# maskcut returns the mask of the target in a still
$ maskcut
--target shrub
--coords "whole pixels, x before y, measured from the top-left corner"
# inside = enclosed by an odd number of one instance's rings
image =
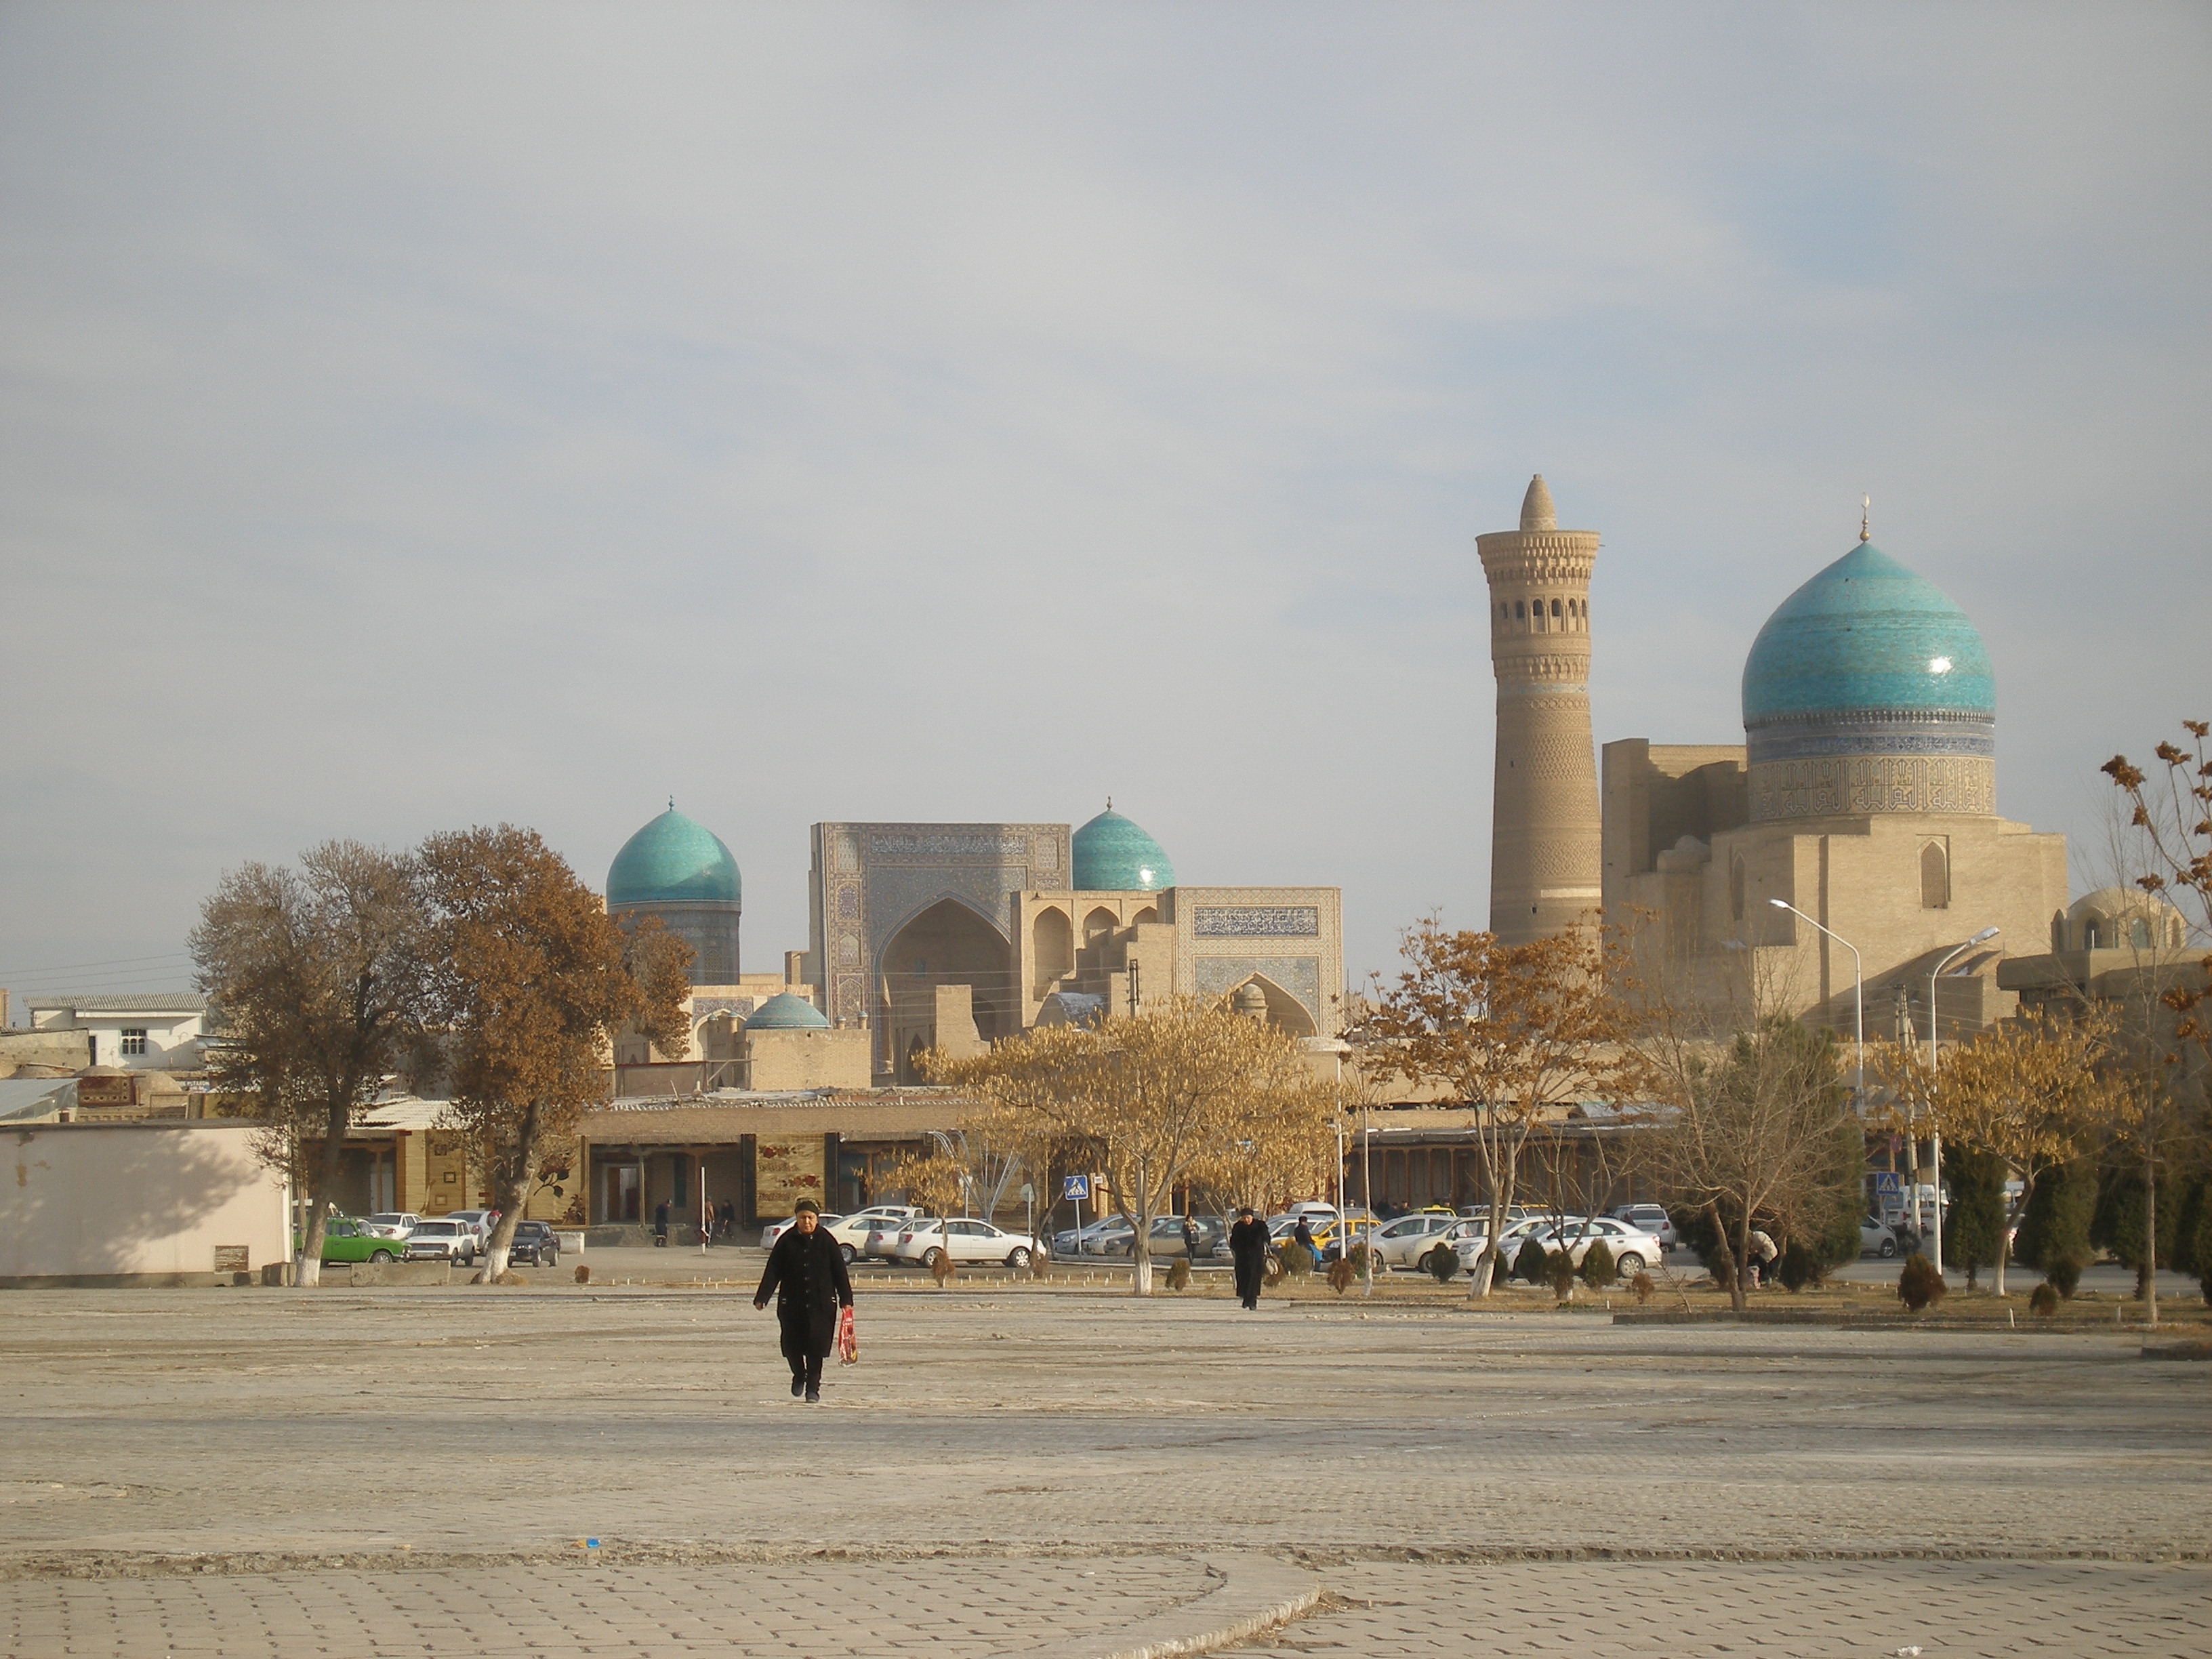
[[[1601,1238],[1593,1243],[1585,1255],[1579,1272],[1584,1284],[1595,1290],[1601,1290],[1619,1278],[1613,1253],[1608,1243]]]
[[[2048,1281],[2037,1285],[2030,1297],[2029,1305],[2032,1315],[2039,1318],[2050,1318],[2055,1316],[2060,1304],[2060,1296]]]
[[[1191,1280],[1191,1271],[1188,1261],[1186,1257],[1176,1257],[1168,1270],[1166,1285],[1170,1291],[1179,1291],[1188,1288]]]
[[[2091,1223],[2089,1236],[2092,1244],[2103,1249],[2137,1274],[2137,1294],[2140,1297],[2149,1277],[2144,1256],[2145,1187],[2139,1173],[2131,1170],[2110,1178],[2104,1183]],[[2157,1236],[2155,1242],[2157,1266],[2163,1267],[2173,1266],[2180,1210],[2171,1192],[2162,1187],[2156,1208]]]
[[[1356,1282],[1357,1275],[1349,1256],[1340,1258],[1330,1265],[1327,1276],[1327,1282],[1336,1293],[1342,1295]]]
[[[1926,1257],[1917,1252],[1907,1259],[1900,1273],[1898,1295],[1900,1300],[1909,1310],[1916,1314],[1940,1301],[1947,1292],[1948,1288],[1942,1278]]]
[[[1638,1271],[1630,1281],[1630,1289],[1639,1306],[1646,1304],[1656,1291],[1656,1286],[1648,1272]]]
[[[1549,1254],[1547,1263],[1547,1276],[1554,1295],[1562,1303],[1571,1300],[1577,1271],[1571,1251],[1563,1248]]]
[[[2096,1195],[2094,1170],[2085,1163],[2049,1170],[2039,1179],[2021,1217],[2013,1250],[2014,1259],[2024,1266],[2043,1271],[2063,1258],[2085,1264],[2093,1255],[2089,1236]]]
[[[2085,1262],[2078,1257],[2067,1256],[2051,1261],[2045,1269],[2045,1283],[2051,1286],[2059,1297],[2069,1299],[2075,1294]]]
[[[1364,1279],[1368,1275],[1370,1265],[1370,1247],[1364,1242],[1354,1243],[1346,1258],[1355,1278]]]
[[[1292,1238],[1281,1245],[1280,1255],[1285,1272],[1291,1279],[1302,1280],[1310,1276],[1315,1265],[1314,1251]]]
[[[1800,1291],[1808,1285],[1825,1277],[1825,1270],[1815,1250],[1794,1237],[1784,1249],[1775,1265],[1774,1274],[1792,1293]]]
[[[1979,1269],[1995,1266],[2005,1225],[2004,1164],[1991,1153],[1962,1147],[1947,1157],[1945,1169],[1952,1199],[1943,1219],[1944,1259],[1966,1267],[1969,1290],[1977,1289]]]
[[[931,1271],[939,1289],[944,1289],[956,1277],[957,1270],[954,1261],[949,1255],[940,1251],[931,1267]]]
[[[1440,1285],[1448,1283],[1458,1270],[1461,1264],[1456,1251],[1446,1247],[1440,1246],[1431,1249],[1423,1260],[1423,1264]]]
[[[588,1264],[579,1264],[574,1271],[574,1280],[579,1285],[587,1285],[590,1278],[590,1268]]]
[[[1512,1263],[1512,1275],[1533,1285],[1544,1285],[1549,1278],[1548,1255],[1532,1233],[1524,1241]]]

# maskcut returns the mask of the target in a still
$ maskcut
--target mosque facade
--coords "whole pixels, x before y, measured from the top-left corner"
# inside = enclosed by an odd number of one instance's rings
[[[2046,952],[2068,913],[2066,841],[1996,814],[1996,681],[1985,646],[1964,611],[1938,588],[1874,544],[1863,526],[1860,542],[1782,601],[1753,641],[1741,676],[1743,744],[1665,745],[1635,738],[1606,744],[1601,755],[1602,888],[1606,917],[1630,930],[1644,986],[1675,997],[1786,1012],[1850,1033],[1862,1015],[1869,1036],[1928,1032],[1930,973],[1948,959],[1933,1018],[1945,1038],[1981,1029],[2016,1006],[1996,971],[2008,953]]]

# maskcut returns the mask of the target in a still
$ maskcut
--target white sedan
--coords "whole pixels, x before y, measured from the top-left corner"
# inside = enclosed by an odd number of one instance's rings
[[[1536,1235],[1547,1253],[1566,1249],[1577,1269],[1593,1245],[1602,1238],[1611,1250],[1617,1271],[1628,1276],[1662,1261],[1663,1251],[1658,1238],[1609,1217],[1570,1220],[1558,1228],[1545,1228]]]
[[[900,1231],[892,1254],[896,1261],[915,1261],[933,1269],[939,1259],[948,1257],[956,1263],[1000,1263],[1016,1269],[1026,1268],[1040,1248],[1034,1239],[1000,1229],[988,1222],[972,1218],[916,1218]]]
[[[1465,1271],[1474,1271],[1488,1237],[1486,1219],[1465,1221],[1448,1235]],[[1548,1217],[1533,1216],[1510,1222],[1499,1237],[1502,1272],[1510,1272],[1513,1260],[1526,1238],[1532,1233],[1548,1231],[1552,1224]]]
[[[796,1224],[796,1215],[771,1224],[763,1231],[761,1243],[763,1249],[772,1249],[783,1235]],[[832,1229],[844,1222],[846,1218],[832,1214],[821,1214],[818,1218],[819,1226]]]
[[[1426,1211],[1398,1218],[1379,1226],[1371,1233],[1371,1243],[1378,1263],[1384,1267],[1411,1267],[1416,1266],[1437,1243],[1437,1237],[1461,1224],[1461,1218],[1450,1212]]]

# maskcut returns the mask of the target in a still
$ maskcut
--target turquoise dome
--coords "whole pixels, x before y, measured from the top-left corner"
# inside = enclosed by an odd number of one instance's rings
[[[744,1030],[829,1029],[832,1023],[811,1003],[792,993],[781,993],[769,999],[744,1021]]]
[[[1073,839],[1073,874],[1075,890],[1161,890],[1175,885],[1174,871],[1163,848],[1148,833],[1130,819],[1113,811],[1109,807],[1075,831]]]
[[[1759,632],[1746,662],[1742,684],[1742,714],[1747,733],[1775,722],[1845,714],[1943,714],[1994,721],[1994,676],[1984,643],[1962,610],[1939,589],[1867,542],[1863,542],[1803,584],[1777,609]]]
[[[708,829],[677,811],[672,805],[632,836],[617,854],[607,874],[606,897],[611,908],[642,904],[691,903],[735,904],[742,900],[739,867],[726,846]]]

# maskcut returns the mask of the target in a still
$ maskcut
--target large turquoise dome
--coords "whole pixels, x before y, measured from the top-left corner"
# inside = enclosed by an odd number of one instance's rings
[[[1963,611],[1942,591],[1866,541],[1799,586],[1774,612],[1758,635],[1743,670],[1742,703],[1746,728],[1781,717],[1844,710],[1959,710],[1995,718],[1994,678],[1984,643]]]
[[[1146,830],[1127,817],[1113,811],[1109,807],[1073,832],[1072,847],[1073,876],[1076,891],[1161,890],[1175,885],[1174,871],[1163,848]]]
[[[1804,583],[1774,611],[1757,636],[1745,665],[1741,691],[1753,821],[1890,813],[1989,813],[1994,811],[1995,692],[1993,671],[1982,639],[1961,609],[1939,589],[1863,538],[1858,545]]]
[[[621,848],[607,873],[606,896],[611,909],[643,904],[735,904],[742,901],[739,868],[729,849],[714,833],[675,810],[672,805],[641,829]]]

